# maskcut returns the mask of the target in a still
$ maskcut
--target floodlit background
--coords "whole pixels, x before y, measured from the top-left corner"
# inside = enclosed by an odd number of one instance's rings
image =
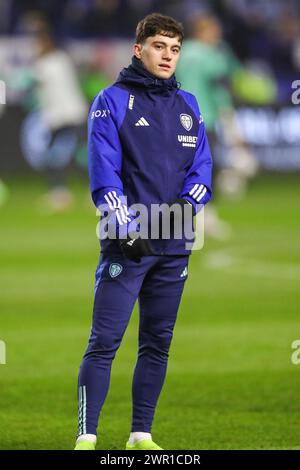
[[[112,84],[121,68],[129,64],[136,23],[148,13],[156,11],[171,15],[185,24],[187,37],[176,76],[183,88],[196,94],[206,126],[214,158],[214,199],[205,210],[205,244],[203,250],[193,252],[185,293],[179,313],[170,354],[167,378],[159,402],[153,427],[153,437],[164,449],[300,449],[300,411],[299,407],[300,359],[291,344],[300,337],[300,223],[299,212],[300,190],[300,52],[300,8],[297,0],[216,0],[212,1],[92,0],[1,0],[0,5],[0,345],[0,449],[73,449],[76,431],[77,411],[76,390],[78,370],[90,332],[95,270],[99,255],[96,226],[98,220],[88,192],[86,141],[86,117],[90,103],[98,91]],[[113,365],[110,390],[100,418],[98,449],[124,449],[130,429],[131,409],[131,382],[137,351],[138,312],[135,308],[123,341]]]

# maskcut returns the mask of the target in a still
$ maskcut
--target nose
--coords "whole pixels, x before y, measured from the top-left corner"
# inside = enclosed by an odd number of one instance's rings
[[[164,51],[164,53],[162,57],[164,59],[170,61],[172,59],[171,54],[171,49],[170,51],[167,47]]]

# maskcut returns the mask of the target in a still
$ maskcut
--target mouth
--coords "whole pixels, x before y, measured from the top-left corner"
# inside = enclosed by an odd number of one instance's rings
[[[159,68],[163,69],[162,70],[168,71],[172,68],[167,64],[159,64]]]

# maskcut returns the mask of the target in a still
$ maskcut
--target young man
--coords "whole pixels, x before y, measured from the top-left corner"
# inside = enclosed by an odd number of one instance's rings
[[[78,379],[79,401],[79,421],[76,450],[94,450],[99,416],[108,391],[111,366],[129,321],[135,301],[139,299],[139,345],[132,386],[132,420],[131,433],[126,446],[126,450],[158,450],[162,449],[152,440],[151,427],[157,402],[165,379],[169,350],[178,309],[187,275],[187,267],[191,249],[186,243],[186,237],[164,237],[159,223],[159,237],[140,237],[132,205],[139,204],[150,211],[156,205],[176,203],[179,208],[189,208],[195,215],[211,196],[211,177],[212,161],[203,123],[195,97],[180,89],[174,75],[183,38],[183,27],[172,18],[158,14],[151,14],[138,23],[132,64],[121,72],[115,84],[99,93],[91,107],[89,121],[89,169],[92,198],[97,208],[108,207],[109,219],[116,222],[117,238],[108,237],[101,240],[101,256],[96,272],[96,281],[92,328],[88,346],[83,358]]]

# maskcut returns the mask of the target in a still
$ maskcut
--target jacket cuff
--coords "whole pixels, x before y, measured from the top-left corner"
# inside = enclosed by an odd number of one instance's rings
[[[192,204],[196,213],[198,213],[205,204],[210,200],[211,196],[211,191],[208,187],[203,184],[198,183],[200,184],[194,184],[190,186],[190,189],[185,189],[179,197],[183,198]]]

